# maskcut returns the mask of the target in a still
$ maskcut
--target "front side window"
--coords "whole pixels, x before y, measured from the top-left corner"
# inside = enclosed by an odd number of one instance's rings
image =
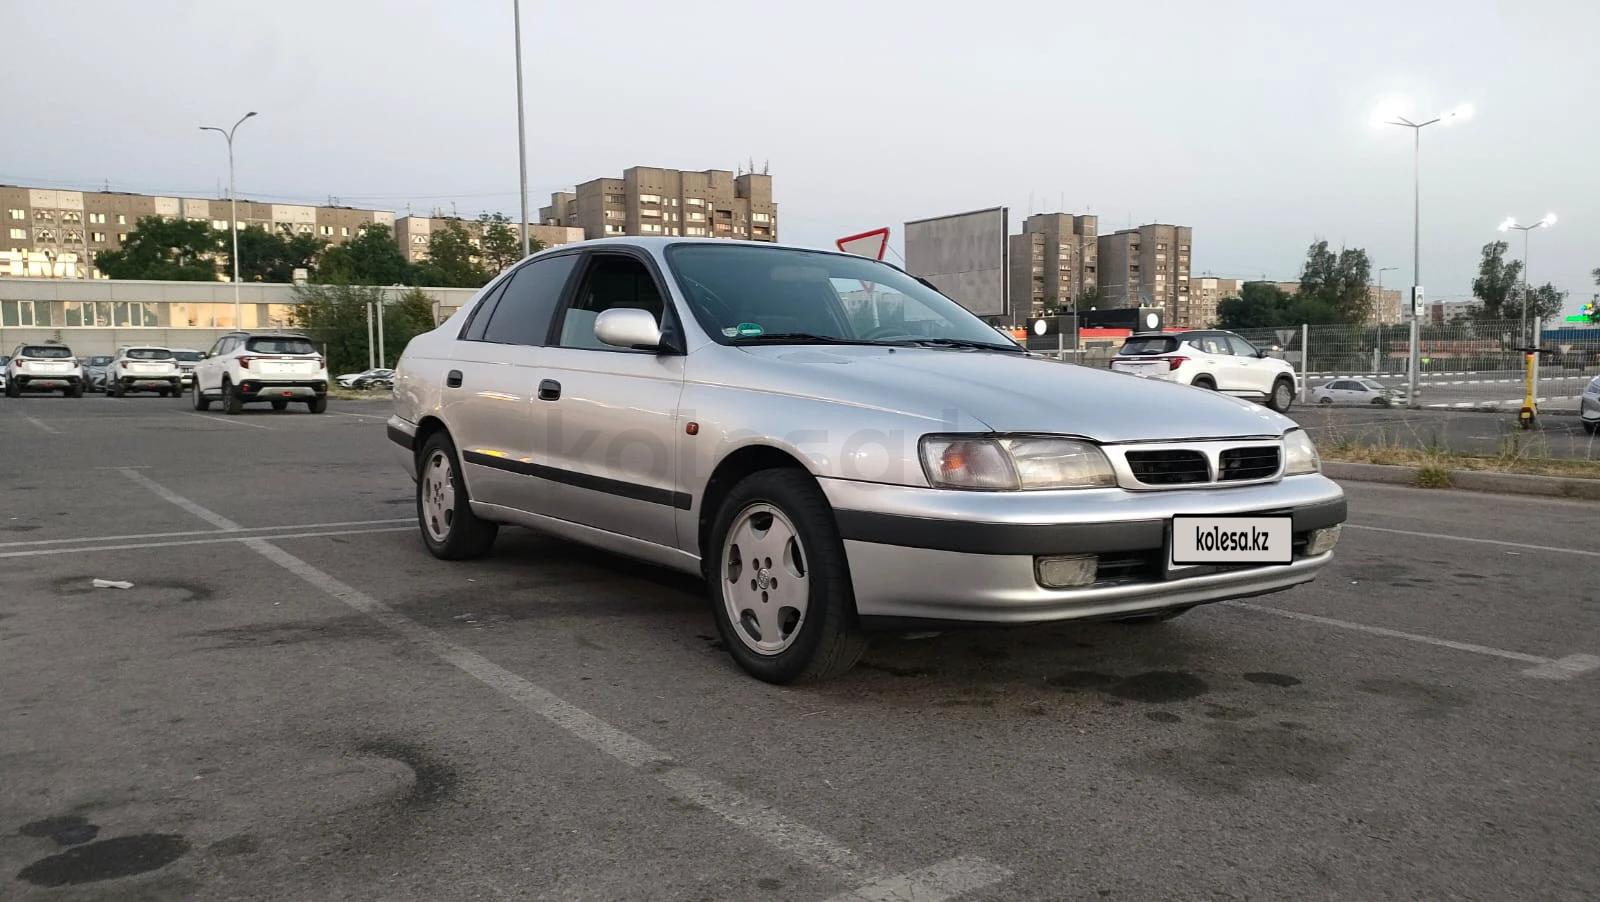
[[[1235,356],[1255,357],[1259,355],[1258,349],[1251,343],[1247,340],[1237,335],[1231,335],[1226,338],[1231,343]]]
[[[599,313],[609,309],[624,308],[648,310],[660,325],[664,307],[660,292],[653,277],[643,264],[634,258],[620,255],[600,254],[594,257],[573,304],[564,311],[559,336],[559,347],[601,350],[616,350],[595,337],[594,325]]]
[[[548,338],[551,320],[577,260],[576,255],[567,255],[535,260],[521,267],[514,273],[495,306],[483,334],[483,341],[514,345],[543,346]]]
[[[865,258],[835,253],[734,245],[684,244],[670,247],[667,255],[695,318],[715,341],[726,344],[774,342],[872,344],[951,344],[1021,352],[1015,344],[996,341],[996,332],[954,301],[895,267]]]

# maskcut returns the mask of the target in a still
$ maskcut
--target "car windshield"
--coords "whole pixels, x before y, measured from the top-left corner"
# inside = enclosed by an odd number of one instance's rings
[[[1176,339],[1166,336],[1137,336],[1128,338],[1119,352],[1122,355],[1144,355],[1168,353],[1175,349]]]
[[[172,352],[173,358],[181,362],[194,362],[201,359],[201,354],[199,351],[187,350],[177,351]]]
[[[725,344],[795,343],[800,344],[923,344],[933,347],[980,348],[1020,353],[1021,349],[951,299],[897,269],[877,261],[836,253],[738,245],[678,244],[668,249],[669,260],[697,321],[715,341]]]
[[[170,360],[174,358],[171,350],[155,348],[135,348],[127,350],[126,355],[129,359],[142,360]]]
[[[250,352],[265,354],[309,355],[316,353],[316,349],[310,340],[297,337],[255,337],[248,339],[246,347]]]
[[[58,346],[25,346],[20,352],[20,356],[25,358],[48,359],[69,359],[72,355],[69,348]]]

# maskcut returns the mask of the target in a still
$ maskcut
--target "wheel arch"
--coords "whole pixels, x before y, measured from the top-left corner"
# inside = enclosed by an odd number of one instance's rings
[[[762,444],[751,444],[735,449],[718,462],[702,490],[699,500],[699,513],[697,521],[697,547],[702,559],[703,570],[713,558],[707,547],[713,520],[730,490],[744,478],[756,472],[769,469],[795,469],[815,477],[809,468],[796,456],[775,446]]]

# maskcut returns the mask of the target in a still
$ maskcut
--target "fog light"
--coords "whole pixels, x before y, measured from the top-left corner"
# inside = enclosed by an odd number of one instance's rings
[[[1091,585],[1096,580],[1097,570],[1097,557],[1093,555],[1062,555],[1036,558],[1036,578],[1041,585],[1050,588],[1071,588]]]
[[[1341,532],[1341,526],[1336,526],[1314,530],[1309,533],[1305,552],[1307,556],[1317,556],[1333,550],[1337,543]]]

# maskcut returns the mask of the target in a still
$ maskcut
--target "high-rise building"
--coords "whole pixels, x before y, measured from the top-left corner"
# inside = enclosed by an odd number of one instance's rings
[[[1048,311],[1072,310],[1072,301],[1096,288],[1098,267],[1097,216],[1051,213],[1030,215],[1023,223],[1023,233],[1009,237],[1010,297],[1018,316],[1039,316]]]
[[[1168,327],[1193,328],[1200,325],[1189,289],[1192,229],[1186,226],[1156,223],[1099,236],[1099,285],[1104,306],[1115,307],[1150,306],[1164,308]]]
[[[417,262],[427,258],[430,237],[434,231],[442,229],[452,222],[460,225],[467,234],[469,243],[476,247],[481,244],[483,226],[479,220],[454,217],[436,217],[409,215],[397,220],[394,225],[395,238],[409,262]],[[537,241],[544,247],[552,247],[584,240],[585,236],[582,229],[560,226],[529,223],[529,241]],[[519,223],[509,222],[508,227],[520,238]]]
[[[0,243],[0,274],[30,277],[79,278],[96,276],[91,262],[97,252],[119,249],[140,217],[159,216],[205,222],[218,229],[230,229],[234,204],[228,200],[160,196],[125,193],[32,188],[0,185],[0,219],[7,231]],[[237,203],[239,228],[258,226],[269,230],[316,236],[335,244],[349,240],[368,224],[395,225],[393,212],[338,206],[319,206],[267,203],[240,199]]]
[[[1239,296],[1245,281],[1241,279],[1205,276],[1190,278],[1190,322],[1186,328],[1210,328],[1216,324],[1218,304],[1224,299]]]
[[[718,237],[760,241],[777,241],[777,205],[772,199],[772,177],[764,173],[735,173],[724,170],[687,171],[637,166],[624,170],[622,178],[599,178],[578,185],[574,191],[552,193],[550,205],[540,209],[539,218],[541,224],[581,228],[587,237],[646,236]]]

